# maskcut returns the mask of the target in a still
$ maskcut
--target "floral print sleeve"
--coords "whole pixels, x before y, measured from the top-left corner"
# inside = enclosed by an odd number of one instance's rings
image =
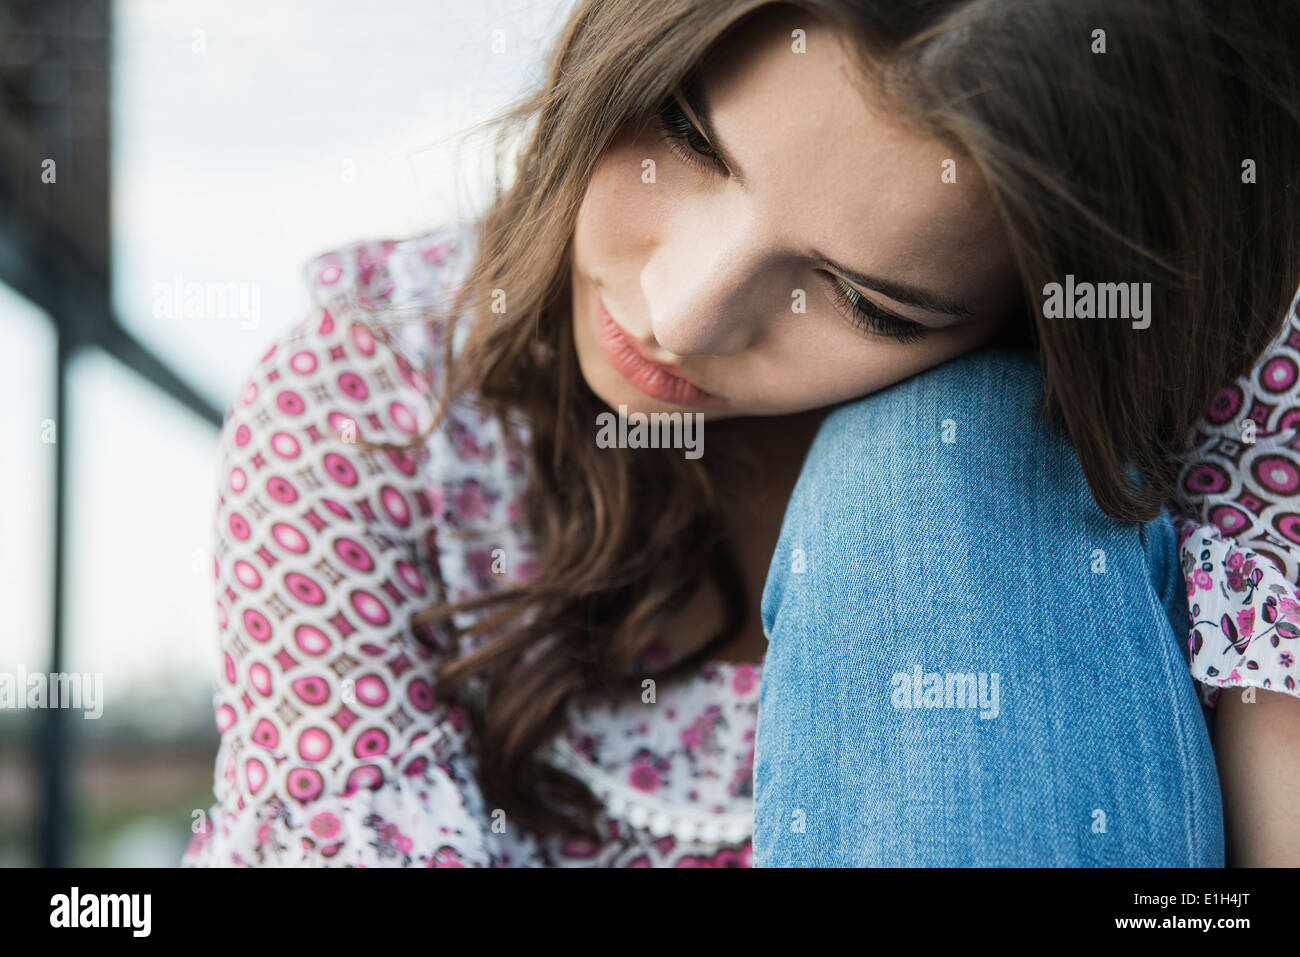
[[[427,483],[428,446],[409,453],[371,451],[357,440],[403,442],[429,425],[434,410],[431,380],[394,339],[317,307],[257,361],[224,421],[213,561],[219,650],[215,713],[221,740],[213,789],[216,799],[181,860],[185,866],[485,866],[516,862],[528,849],[509,847],[493,833],[479,793],[462,710],[440,701],[432,689],[433,670],[447,649],[441,635],[410,625],[411,613],[442,597],[444,586],[437,566],[433,492]]]
[[[1293,301],[1282,331],[1249,374],[1221,391],[1198,426],[1180,477],[1175,506],[1180,534],[1180,559],[1187,585],[1190,617],[1189,666],[1206,704],[1214,707],[1222,688],[1248,686],[1300,696],[1300,596],[1296,585],[1300,580],[1300,295]]]

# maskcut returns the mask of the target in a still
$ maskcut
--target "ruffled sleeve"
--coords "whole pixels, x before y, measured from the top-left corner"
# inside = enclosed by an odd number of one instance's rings
[[[1219,392],[1194,434],[1191,451],[1184,461],[1174,505],[1180,533],[1180,559],[1187,587],[1190,618],[1188,667],[1199,685],[1203,702],[1213,707],[1222,688],[1248,686],[1300,696],[1300,588],[1300,382],[1300,295],[1292,303],[1283,329],[1249,374]]]
[[[320,307],[274,343],[252,370],[224,421],[213,555],[218,645],[214,710],[221,743],[215,764],[214,803],[197,821],[182,866],[494,866],[530,864],[534,849],[523,835],[501,833],[477,786],[474,747],[463,710],[439,698],[432,689],[436,671],[450,650],[444,634],[411,624],[411,615],[447,594],[437,561],[437,503],[430,500],[430,445],[399,453],[363,448],[358,441],[405,442],[428,427],[435,410],[432,383],[397,340]]]

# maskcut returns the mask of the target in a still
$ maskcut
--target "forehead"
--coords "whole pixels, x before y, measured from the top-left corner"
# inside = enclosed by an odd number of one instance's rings
[[[756,216],[778,228],[792,245],[816,250],[847,265],[897,270],[937,257],[984,257],[1000,246],[1001,231],[988,192],[971,160],[954,145],[927,133],[869,93],[849,37],[829,23],[801,13],[768,8],[744,23],[720,42],[700,71],[716,133],[745,172],[747,197]],[[944,182],[945,161],[949,161],[957,182]],[[803,30],[803,52],[798,52],[793,30]]]

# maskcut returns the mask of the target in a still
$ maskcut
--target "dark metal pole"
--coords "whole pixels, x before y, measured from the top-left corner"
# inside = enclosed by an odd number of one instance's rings
[[[68,866],[67,845],[71,809],[68,797],[68,778],[69,756],[65,710],[57,707],[46,707],[41,713],[43,720],[41,743],[43,796],[39,834],[39,863],[47,868]],[[59,333],[57,354],[55,420],[56,424],[54,506],[54,557],[52,599],[52,630],[48,671],[53,675],[63,671],[64,650],[63,612],[62,608],[67,475],[68,405],[66,372],[73,349],[66,334]]]
[[[57,336],[53,586],[48,672],[61,674],[66,664],[64,600],[67,558],[68,442],[75,439],[78,423],[70,421],[68,369],[72,357],[83,347],[101,349],[211,423],[220,426],[223,413],[121,326],[111,307],[110,49],[111,3],[103,0],[27,0],[6,6],[6,29],[30,44],[14,43],[13,49],[39,51],[34,59],[0,60],[0,279],[50,314]],[[76,805],[70,786],[79,726],[58,707],[46,707],[38,718],[32,757],[41,784],[39,822],[33,837],[38,862],[46,866],[68,866]],[[45,160],[57,161],[57,179],[45,184],[39,177]]]

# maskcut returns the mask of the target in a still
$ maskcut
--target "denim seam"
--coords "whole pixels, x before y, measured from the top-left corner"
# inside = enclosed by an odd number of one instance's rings
[[[1200,842],[1196,840],[1199,822],[1195,821],[1194,803],[1191,793],[1193,787],[1192,776],[1187,767],[1190,750],[1186,724],[1178,708],[1174,707],[1173,714],[1178,735],[1182,770],[1181,774],[1184,805],[1185,838],[1188,846],[1189,856],[1197,866],[1204,864],[1201,854]],[[1138,549],[1146,579],[1145,598],[1149,609],[1154,608],[1158,613],[1156,620],[1168,622],[1169,617],[1163,605],[1154,601],[1156,594],[1152,577],[1154,569],[1140,540]],[[1177,696],[1169,668],[1168,656],[1161,647],[1161,671],[1165,681],[1166,696],[1172,702]]]

